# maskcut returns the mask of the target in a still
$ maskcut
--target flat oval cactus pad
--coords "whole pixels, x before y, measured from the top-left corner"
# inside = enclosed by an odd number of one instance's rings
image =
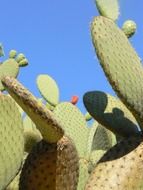
[[[42,74],[38,76],[37,81],[37,85],[40,92],[44,99],[50,104],[54,106],[58,104],[59,100],[59,90],[57,85],[54,79],[47,75]]]
[[[137,125],[137,122],[134,117],[131,113],[121,101],[115,97],[100,91],[92,91],[85,93],[85,94],[83,98],[84,104],[89,113],[100,123],[108,129],[115,133],[117,136],[117,134],[124,137],[131,136],[133,136],[139,133]]]
[[[14,100],[10,97],[6,95],[0,94],[0,190],[5,189],[5,188],[16,175],[19,170],[20,169],[23,158],[24,152],[24,143],[23,126],[21,116],[19,111],[16,105]]]
[[[44,139],[45,140],[49,142],[56,142],[63,136],[64,132],[62,128],[60,123],[56,120],[52,112],[46,108],[46,106],[39,101],[23,86],[15,79],[11,77],[7,77],[3,78],[3,83],[10,94],[15,100],[29,116],[35,124],[41,133]]]
[[[94,47],[95,47],[97,55],[100,61],[100,63],[110,83],[117,94],[128,108],[133,113],[141,127],[143,122],[143,68],[141,63],[141,59],[138,56],[136,52],[131,45],[123,31],[119,29],[115,23],[111,20],[100,16],[95,18],[92,23],[91,29],[91,33]]]

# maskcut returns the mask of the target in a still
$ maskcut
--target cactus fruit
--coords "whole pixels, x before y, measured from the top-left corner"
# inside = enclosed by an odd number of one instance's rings
[[[89,113],[88,111],[85,115],[85,117],[86,121],[90,121],[92,118],[92,117]]]
[[[3,81],[4,86],[5,86],[9,93],[22,108],[30,117],[34,123],[35,123],[37,128],[38,128],[41,133],[43,138],[49,142],[53,143],[58,141],[64,134],[64,132],[61,126],[57,120],[55,118],[52,112],[46,108],[46,106],[40,102],[23,86],[15,79],[11,77],[4,77],[2,81]]]
[[[7,60],[0,64],[0,91],[6,90],[5,89],[3,85],[2,85],[1,81],[4,76],[11,76],[16,78],[19,72],[19,65],[22,60],[23,62],[23,59],[19,62],[16,61],[17,52],[15,50],[11,50],[9,54],[9,58]],[[28,62],[27,63],[28,65]]]
[[[109,18],[115,21],[118,19],[119,13],[119,9],[118,0],[95,0],[96,4],[96,6],[98,10],[101,15]]]
[[[37,78],[37,85],[40,92],[43,97],[50,105],[55,106],[58,104],[59,100],[59,90],[57,85],[54,79],[47,75],[39,75]]]
[[[112,20],[106,18],[99,16],[101,17],[96,17],[93,21],[91,29],[92,39],[99,59],[102,67],[107,77],[113,88],[117,94],[124,103],[133,114],[142,129],[143,126],[143,108],[142,104],[143,100],[142,96],[143,86],[143,70],[140,58],[138,56],[125,35],[122,30],[120,30]]]
[[[78,181],[79,170],[79,166],[77,154],[76,150],[71,140],[68,138],[64,136],[64,137],[60,139],[57,143],[54,143],[50,144],[43,140],[36,144],[28,156],[25,162],[20,178],[19,190],[29,190],[33,189],[38,190],[47,190],[45,189],[54,190],[68,190],[76,190]]]
[[[136,23],[135,22],[131,20],[128,20],[124,22],[122,28],[123,31],[128,38],[132,37],[136,31]]]
[[[73,105],[77,104],[79,97],[77,96],[72,96],[71,102]]]
[[[14,100],[8,96],[3,94],[0,94],[0,116],[1,114],[0,121],[0,190],[4,189],[10,182],[15,176],[19,170],[21,166],[22,161],[24,152],[24,143],[23,126],[21,116],[16,105]]]
[[[133,116],[130,112],[124,105],[120,100],[110,95],[100,91],[93,91],[85,93],[85,94],[83,98],[84,104],[88,111],[92,116],[94,118],[100,123],[108,129],[112,131],[117,135],[117,134],[124,137],[133,136],[139,133],[137,125],[138,125],[137,122]]]

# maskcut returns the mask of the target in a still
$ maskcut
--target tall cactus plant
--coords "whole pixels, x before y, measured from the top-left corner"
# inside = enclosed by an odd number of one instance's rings
[[[1,114],[9,113],[6,119],[0,118],[2,129],[0,129],[0,133],[2,141],[7,140],[3,147],[0,143],[1,160],[4,164],[0,171],[0,190],[5,188],[18,190],[62,190],[107,190],[111,189],[124,190],[139,190],[143,189],[143,136],[142,132],[143,124],[143,101],[142,97],[143,87],[143,70],[141,61],[137,54],[131,45],[128,39],[135,33],[135,23],[127,23],[120,29],[115,22],[118,18],[119,14],[118,0],[96,0],[97,7],[101,16],[95,17],[91,26],[91,31],[92,41],[102,68],[108,80],[117,94],[118,98],[112,96],[100,91],[87,92],[83,97],[83,101],[88,112],[85,117],[75,105],[78,98],[73,97],[72,102],[63,102],[59,103],[59,93],[58,86],[52,78],[46,75],[40,75],[37,80],[37,84],[43,97],[47,100],[48,104],[46,105],[39,101],[20,83],[14,77],[18,75],[19,66],[24,66],[28,64],[27,60],[23,54],[16,57],[16,51],[11,51],[8,60],[1,65],[0,78],[0,91],[7,90],[11,96],[0,94],[0,108]],[[20,119],[18,121],[18,107],[11,97],[20,105],[27,115],[22,123]],[[26,157],[21,172],[20,168],[23,158],[24,152],[24,136],[25,140]],[[94,121],[91,127],[87,126],[87,121],[93,117]],[[9,131],[9,121],[13,131]],[[10,117],[17,114],[16,120]],[[15,181],[9,184],[16,175]],[[17,150],[19,150],[20,157],[17,156]],[[42,82],[46,80],[46,85]],[[26,128],[22,128],[24,123]],[[27,125],[34,127],[28,128]],[[13,133],[16,135],[14,139]],[[34,144],[33,148],[30,144]],[[6,161],[3,157],[7,157]],[[10,108],[13,111],[9,112]],[[36,126],[39,131],[36,131]]]

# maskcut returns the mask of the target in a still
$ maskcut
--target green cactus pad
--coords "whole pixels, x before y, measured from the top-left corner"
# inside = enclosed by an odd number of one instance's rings
[[[118,0],[95,0],[96,4],[98,10],[101,15],[109,18],[115,21],[116,20],[118,19],[119,13],[119,9]]]
[[[79,162],[76,149],[75,148],[71,140],[68,138],[64,136],[64,137],[60,139],[57,143],[53,143],[51,144],[44,141],[43,140],[36,144],[28,156],[23,167],[20,178],[19,190],[33,190],[31,189],[40,190],[76,190],[77,188],[78,179],[79,173]]]
[[[16,176],[6,188],[5,190],[19,190],[19,183],[21,172],[22,166],[21,168],[17,175]],[[28,154],[26,153],[24,153],[23,161],[23,165],[26,159]]]
[[[57,85],[54,79],[47,75],[42,74],[44,75],[39,75],[37,79],[37,85],[40,92],[44,99],[50,104],[54,106],[58,104],[59,100],[59,90]]]
[[[125,140],[121,142],[116,145],[106,153],[104,155],[99,161],[89,178],[85,190],[100,190],[98,189],[105,190],[117,189],[120,190],[141,190],[143,187],[143,165],[142,167],[143,159],[143,142],[142,137],[129,137],[131,138]]]
[[[2,44],[0,44],[0,57],[3,56],[4,56],[4,52]]]
[[[122,27],[122,29],[126,36],[129,38],[134,35],[134,34],[136,31],[136,23],[135,22],[131,20],[126,20],[128,21],[125,21]]]
[[[62,126],[64,131],[65,131],[65,134],[69,136],[74,142],[76,146],[79,156],[79,157],[83,157],[84,156],[86,151],[86,147],[88,131],[87,125],[84,116],[77,107],[72,104],[68,102],[64,102],[59,104],[58,104],[55,108],[53,112],[54,114],[61,123]]]
[[[119,99],[103,92],[99,91],[94,91],[85,93],[83,98],[84,104],[89,113],[100,123],[108,129],[114,132],[114,133],[124,137],[136,135],[138,133],[137,122],[131,113],[124,105]]]
[[[15,79],[11,77],[7,77],[3,78],[3,83],[10,94],[15,100],[29,116],[36,125],[36,126],[39,130],[40,131],[42,136],[44,139],[45,140],[52,143],[52,142],[56,142],[63,136],[64,132],[62,128],[60,123],[56,120],[54,114],[46,108],[46,106],[39,101],[25,88]]]
[[[143,70],[142,65],[140,59],[128,40],[123,31],[118,28],[115,23],[108,19],[100,16],[95,18],[92,23],[91,31],[93,43],[96,50],[97,55],[100,61],[102,67],[110,83],[117,94],[128,108],[133,113],[142,128],[143,122]]]
[[[79,162],[79,177],[77,190],[83,190],[85,187],[86,181],[87,181],[89,176],[88,169],[89,162],[88,161],[84,159],[80,159]]]
[[[90,163],[89,161],[89,170],[88,168],[89,172],[90,173],[91,173],[95,167],[98,162],[106,152],[108,150],[95,150],[91,152],[89,159]]]
[[[87,143],[86,152],[86,157],[84,158],[89,159],[90,154],[92,150],[92,146],[94,137],[98,126],[99,124],[96,122],[94,122],[91,127],[88,127],[89,132],[88,133]]]
[[[114,144],[115,146],[116,141],[115,140],[115,136],[112,132],[101,125],[98,125],[98,126],[94,135],[92,145],[92,150],[98,150],[103,149],[101,150],[106,150],[110,149]]]
[[[8,96],[0,94],[0,188],[1,190],[5,188],[16,175],[19,170],[20,169],[23,158],[24,150],[24,143],[23,126],[21,116],[17,107],[14,100]]]
[[[19,67],[17,63],[14,59],[9,59],[7,60],[1,64],[0,65],[0,89],[1,91],[5,90],[4,86],[3,85],[1,82],[1,81],[4,76],[8,76],[17,77],[19,71]]]
[[[24,139],[25,143],[24,148],[25,152],[30,152],[32,148],[34,145],[35,144],[41,140],[42,140],[42,137],[39,131],[36,127],[34,123],[32,121],[28,116],[26,116],[23,121],[24,127]]]

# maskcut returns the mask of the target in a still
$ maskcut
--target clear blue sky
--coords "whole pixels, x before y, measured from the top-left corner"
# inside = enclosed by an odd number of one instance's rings
[[[22,1],[16,0],[11,1],[5,0],[1,2],[1,7],[0,16],[1,20],[0,41],[3,44],[6,55],[10,49],[15,49],[19,52],[23,52],[27,57],[29,61],[29,66],[22,68],[20,73],[18,79],[37,96],[40,96],[36,84],[36,79],[39,74],[48,74],[56,80],[60,89],[60,101],[66,101],[70,100],[72,95],[78,95],[80,98],[78,105],[83,112],[82,97],[85,92],[92,90],[100,90],[114,95],[114,93],[106,79],[97,59],[91,42],[90,31],[90,23],[94,16],[98,15],[94,0],[43,0],[39,1],[31,0],[26,0]],[[126,19],[133,19],[137,24],[137,33],[131,40],[140,57],[143,57],[143,2],[135,0],[120,0],[120,17],[118,23],[120,27]]]

